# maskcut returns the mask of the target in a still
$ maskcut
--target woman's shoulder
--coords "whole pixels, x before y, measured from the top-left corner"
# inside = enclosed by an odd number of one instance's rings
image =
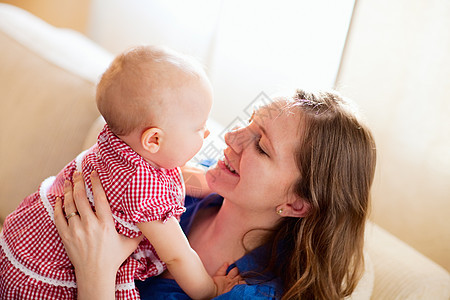
[[[184,214],[182,215],[180,220],[180,224],[186,235],[189,232],[193,225],[194,221],[200,216],[205,215],[209,209],[216,208],[220,208],[223,202],[223,197],[217,194],[213,193],[201,199],[189,196],[185,196],[185,206],[186,210]]]

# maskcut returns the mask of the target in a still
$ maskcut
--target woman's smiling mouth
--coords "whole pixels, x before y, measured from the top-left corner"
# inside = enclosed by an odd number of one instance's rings
[[[235,175],[239,175],[239,174],[231,165],[227,157],[225,155],[222,161],[221,159],[219,162],[221,166],[229,171],[233,174]]]

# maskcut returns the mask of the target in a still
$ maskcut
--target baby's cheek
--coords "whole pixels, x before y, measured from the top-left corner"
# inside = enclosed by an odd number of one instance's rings
[[[202,137],[198,136],[196,136],[194,140],[193,138],[192,142],[191,140],[192,144],[193,152],[195,152],[194,155],[199,152],[201,148],[203,145],[204,141]]]

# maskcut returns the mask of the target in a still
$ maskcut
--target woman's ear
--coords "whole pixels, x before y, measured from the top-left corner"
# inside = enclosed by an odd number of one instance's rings
[[[294,217],[298,218],[305,217],[309,212],[310,208],[310,204],[304,198],[296,197],[296,199],[291,203],[285,203],[278,206],[276,210],[278,214],[282,217]]]
[[[141,144],[144,149],[149,152],[153,154],[157,153],[159,150],[163,141],[163,131],[159,128],[155,127],[151,127],[143,132],[141,136]]]

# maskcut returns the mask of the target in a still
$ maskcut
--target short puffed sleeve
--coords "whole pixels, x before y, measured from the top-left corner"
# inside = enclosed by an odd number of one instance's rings
[[[130,182],[124,194],[123,199],[122,206],[129,219],[135,223],[144,223],[159,220],[165,222],[173,216],[178,219],[185,210],[183,205],[184,201],[184,186],[179,175],[179,170],[175,169],[171,170],[157,170],[143,166],[138,168],[134,176]]]

